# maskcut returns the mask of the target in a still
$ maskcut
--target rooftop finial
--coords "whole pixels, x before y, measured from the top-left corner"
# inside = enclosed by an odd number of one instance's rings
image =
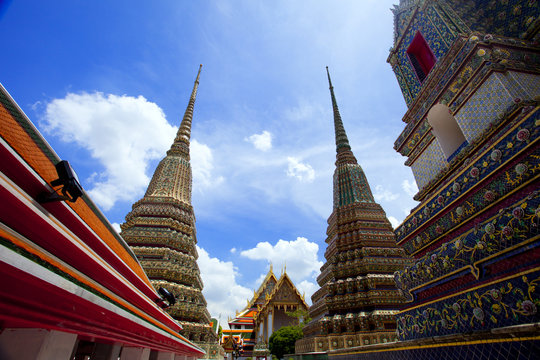
[[[335,130],[336,148],[338,155],[346,150],[350,152],[351,148],[342,122],[334,92],[329,72],[328,65],[326,68],[328,77],[329,87],[330,90],[333,109]]]
[[[185,112],[172,147],[171,150],[181,150],[181,152],[189,156],[189,143],[191,131],[191,125],[193,117],[194,106],[198,88],[200,75],[202,67],[202,64],[200,64],[196,78],[190,98]]]
[[[329,73],[329,69],[327,65],[326,67],[327,73],[329,84],[330,89],[334,89],[333,88],[331,81],[330,75]]]

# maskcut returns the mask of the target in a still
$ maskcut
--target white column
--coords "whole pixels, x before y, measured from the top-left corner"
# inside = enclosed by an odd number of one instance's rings
[[[187,360],[187,355],[176,355],[174,359],[177,360]]]
[[[121,356],[120,359],[123,360],[149,360],[150,353],[150,349],[148,348],[132,347],[123,347],[121,352]]]
[[[269,339],[272,334],[273,326],[273,311],[272,311],[268,313],[268,317],[267,322],[268,326],[267,331],[267,336],[266,343],[268,343]]]
[[[4,360],[69,360],[72,353],[77,338],[76,334],[62,332],[53,330],[39,329],[4,329],[0,335],[0,357]]]

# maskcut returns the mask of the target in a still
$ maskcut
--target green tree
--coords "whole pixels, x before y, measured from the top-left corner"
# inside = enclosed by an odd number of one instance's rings
[[[296,318],[298,321],[298,325],[302,328],[306,326],[311,320],[311,317],[309,317],[309,313],[307,309],[299,308],[298,308],[294,311],[290,312],[286,312],[286,313],[289,317]]]
[[[295,349],[295,341],[303,337],[303,333],[300,326],[286,326],[278,330],[271,335],[269,341],[269,349],[272,355],[275,355],[279,360],[286,354],[290,354],[294,353]]]

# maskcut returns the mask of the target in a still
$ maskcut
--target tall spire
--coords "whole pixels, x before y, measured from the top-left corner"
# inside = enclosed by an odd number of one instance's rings
[[[166,310],[183,326],[182,335],[194,341],[206,351],[208,356],[213,352],[220,356],[217,336],[210,325],[211,318],[206,306],[206,301],[202,293],[203,285],[196,261],[198,257],[196,246],[197,242],[194,210],[191,203],[192,173],[189,157],[190,136],[194,107],[202,64],[198,72],[188,105],[173,144],[167,154],[157,166],[144,197],[134,204],[131,212],[127,214],[125,223],[121,225],[121,235],[132,248],[156,289],[162,287],[169,291],[178,300]]]
[[[393,281],[393,272],[402,268],[407,263],[403,249],[397,247],[392,227],[382,207],[375,201],[366,177],[361,167],[357,162],[351,150],[338,109],[329,73],[327,69],[333,108],[337,154],[336,166],[333,177],[333,211],[328,220],[325,256],[326,260],[317,279],[320,289],[316,291],[312,297],[313,304],[309,310],[309,315],[312,320],[303,328],[304,339],[296,343],[296,348],[309,349],[309,351],[325,351],[347,344],[349,334],[357,329],[387,338],[395,339],[395,322],[393,316],[399,308],[403,300]],[[352,295],[342,295],[343,288]],[[370,289],[380,289],[374,293]]]
[[[336,145],[336,170],[334,176],[334,208],[356,202],[374,202],[373,196],[366,178],[352,151],[342,122],[329,73],[328,66],[326,66],[333,109]]]
[[[189,157],[189,146],[194,107],[195,102],[198,88],[200,75],[202,67],[201,63],[198,72],[189,101],[174,142],[169,151],[168,154],[172,152],[175,153],[179,152],[185,154]]]
[[[328,66],[326,66],[327,73],[333,109],[335,131],[336,149],[338,153],[345,150],[351,150],[349,143],[342,121],[336,99],[335,97],[333,88],[328,68]]]

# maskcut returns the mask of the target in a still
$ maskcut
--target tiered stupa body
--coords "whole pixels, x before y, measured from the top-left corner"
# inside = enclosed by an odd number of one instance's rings
[[[396,76],[408,108],[403,118],[406,125],[395,143],[395,149],[407,158],[406,165],[411,166],[419,191],[414,198],[421,202],[396,230],[396,240],[415,260],[415,264],[396,275],[397,283],[410,300],[398,315],[398,336],[405,346],[419,345],[432,348],[419,358],[433,358],[444,351],[453,351],[477,359],[528,358],[532,352],[539,353],[538,326],[540,319],[540,240],[539,236],[540,212],[539,171],[540,149],[538,141],[540,130],[540,59],[538,46],[540,38],[540,6],[538,1],[508,0],[502,1],[402,0],[394,7],[395,39],[388,60]],[[481,340],[490,346],[476,346]],[[444,336],[446,342],[437,341]]]
[[[333,211],[328,220],[326,261],[317,280],[321,287],[312,297],[313,304],[310,308],[309,313],[312,320],[304,329],[304,338],[296,343],[296,353],[317,352],[381,342],[391,341],[395,339],[395,315],[403,299],[394,284],[393,273],[409,263],[402,249],[396,246],[393,230],[382,207],[375,202],[365,175],[352,152],[339,112],[329,74],[328,75],[333,108],[337,153],[336,168],[334,174],[333,199]]]
[[[540,155],[540,58],[538,48],[540,37],[540,6],[538,1],[512,0],[400,0],[394,9],[395,38],[388,60],[396,76],[408,108],[403,118],[406,124],[395,143],[395,149],[408,160],[404,163],[411,167],[419,190],[415,197],[420,203],[395,231],[397,243],[415,260],[414,264],[396,274],[396,283],[409,299],[397,316],[398,342],[354,350],[333,352],[331,360],[380,359],[530,359],[539,357],[540,291],[540,194],[539,189]]]
[[[121,225],[122,230],[121,235],[132,248],[156,289],[162,287],[166,289],[176,297],[176,304],[166,309],[183,327],[182,334],[207,351],[207,356],[215,357],[220,350],[214,346],[218,340],[210,325],[211,320],[202,291],[203,286],[197,261],[195,218],[191,200],[192,178],[189,150],[192,118],[201,68],[199,70],[188,105],[175,139],[165,158],[161,160],[152,178],[144,197],[133,205],[132,210],[126,217],[126,222]]]

